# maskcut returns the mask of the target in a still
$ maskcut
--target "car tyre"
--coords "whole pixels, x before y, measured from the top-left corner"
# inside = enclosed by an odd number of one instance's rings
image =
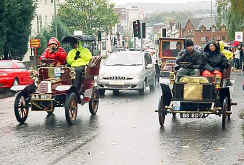
[[[72,92],[66,96],[65,105],[65,115],[67,123],[71,125],[74,124],[75,121],[77,116],[78,104],[78,100],[76,94],[73,92]]]
[[[144,95],[146,90],[146,81],[144,81],[142,89],[139,89],[139,93],[140,95]]]
[[[14,108],[15,116],[17,120],[20,124],[23,124],[26,120],[28,116],[29,110],[29,102],[27,101],[28,99],[23,92],[18,92],[20,93],[17,93],[14,104]]]
[[[98,111],[99,101],[99,91],[97,89],[93,89],[93,93],[91,99],[89,103],[89,110],[92,115],[96,115],[97,111]]]

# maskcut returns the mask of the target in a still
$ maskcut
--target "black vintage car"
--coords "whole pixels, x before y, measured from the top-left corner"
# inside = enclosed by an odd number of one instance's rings
[[[169,73],[169,79],[170,83],[166,84],[162,83],[160,84],[162,89],[162,95],[159,101],[158,110],[157,109],[160,126],[163,126],[165,121],[165,115],[172,114],[174,119],[178,113],[181,118],[205,118],[212,114],[222,117],[222,127],[224,130],[226,123],[226,117],[229,121],[232,113],[231,110],[231,106],[237,104],[232,102],[230,91],[230,87],[225,84],[227,84],[225,78],[218,77],[214,77],[210,78],[199,76],[200,77],[188,76],[184,76],[176,80],[176,71]]]

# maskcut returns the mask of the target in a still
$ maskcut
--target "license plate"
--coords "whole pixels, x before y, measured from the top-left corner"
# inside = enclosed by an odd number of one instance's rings
[[[124,82],[120,81],[113,81],[108,84],[112,85],[124,85]]]
[[[202,118],[203,114],[199,113],[181,113],[180,116],[180,118]]]

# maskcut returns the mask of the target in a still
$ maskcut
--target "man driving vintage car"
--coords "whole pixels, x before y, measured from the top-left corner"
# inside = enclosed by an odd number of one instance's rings
[[[56,66],[63,65],[66,63],[66,58],[67,54],[65,50],[60,46],[60,42],[54,37],[51,37],[48,43],[48,47],[43,53],[40,58],[41,61],[49,60],[53,60],[53,64]]]
[[[180,68],[177,73],[177,80],[181,77],[186,75],[189,76],[199,76],[200,74],[200,69],[202,69],[204,65],[203,61],[204,58],[198,50],[194,49],[194,44],[192,40],[188,39],[185,42],[185,46],[186,48],[177,59],[176,62],[176,64],[178,64]]]
[[[85,66],[89,64],[90,60],[92,59],[92,55],[89,49],[85,48],[82,46],[82,42],[80,41],[75,40],[74,44],[73,42],[72,45],[73,49],[69,51],[68,55],[66,59],[67,63],[68,64],[72,67],[76,68],[75,69],[76,76],[74,82],[73,80],[73,84],[79,92],[82,89],[80,89],[82,81],[85,79],[82,75],[85,71]],[[93,81],[90,81],[88,80],[83,82],[85,83],[84,85],[85,91],[83,100],[84,104],[85,102],[89,102],[92,94]]]

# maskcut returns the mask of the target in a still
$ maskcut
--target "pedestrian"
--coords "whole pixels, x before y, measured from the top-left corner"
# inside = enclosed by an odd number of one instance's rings
[[[155,65],[156,77],[156,81],[159,82],[160,72],[160,68],[158,62],[158,60],[156,60]]]

